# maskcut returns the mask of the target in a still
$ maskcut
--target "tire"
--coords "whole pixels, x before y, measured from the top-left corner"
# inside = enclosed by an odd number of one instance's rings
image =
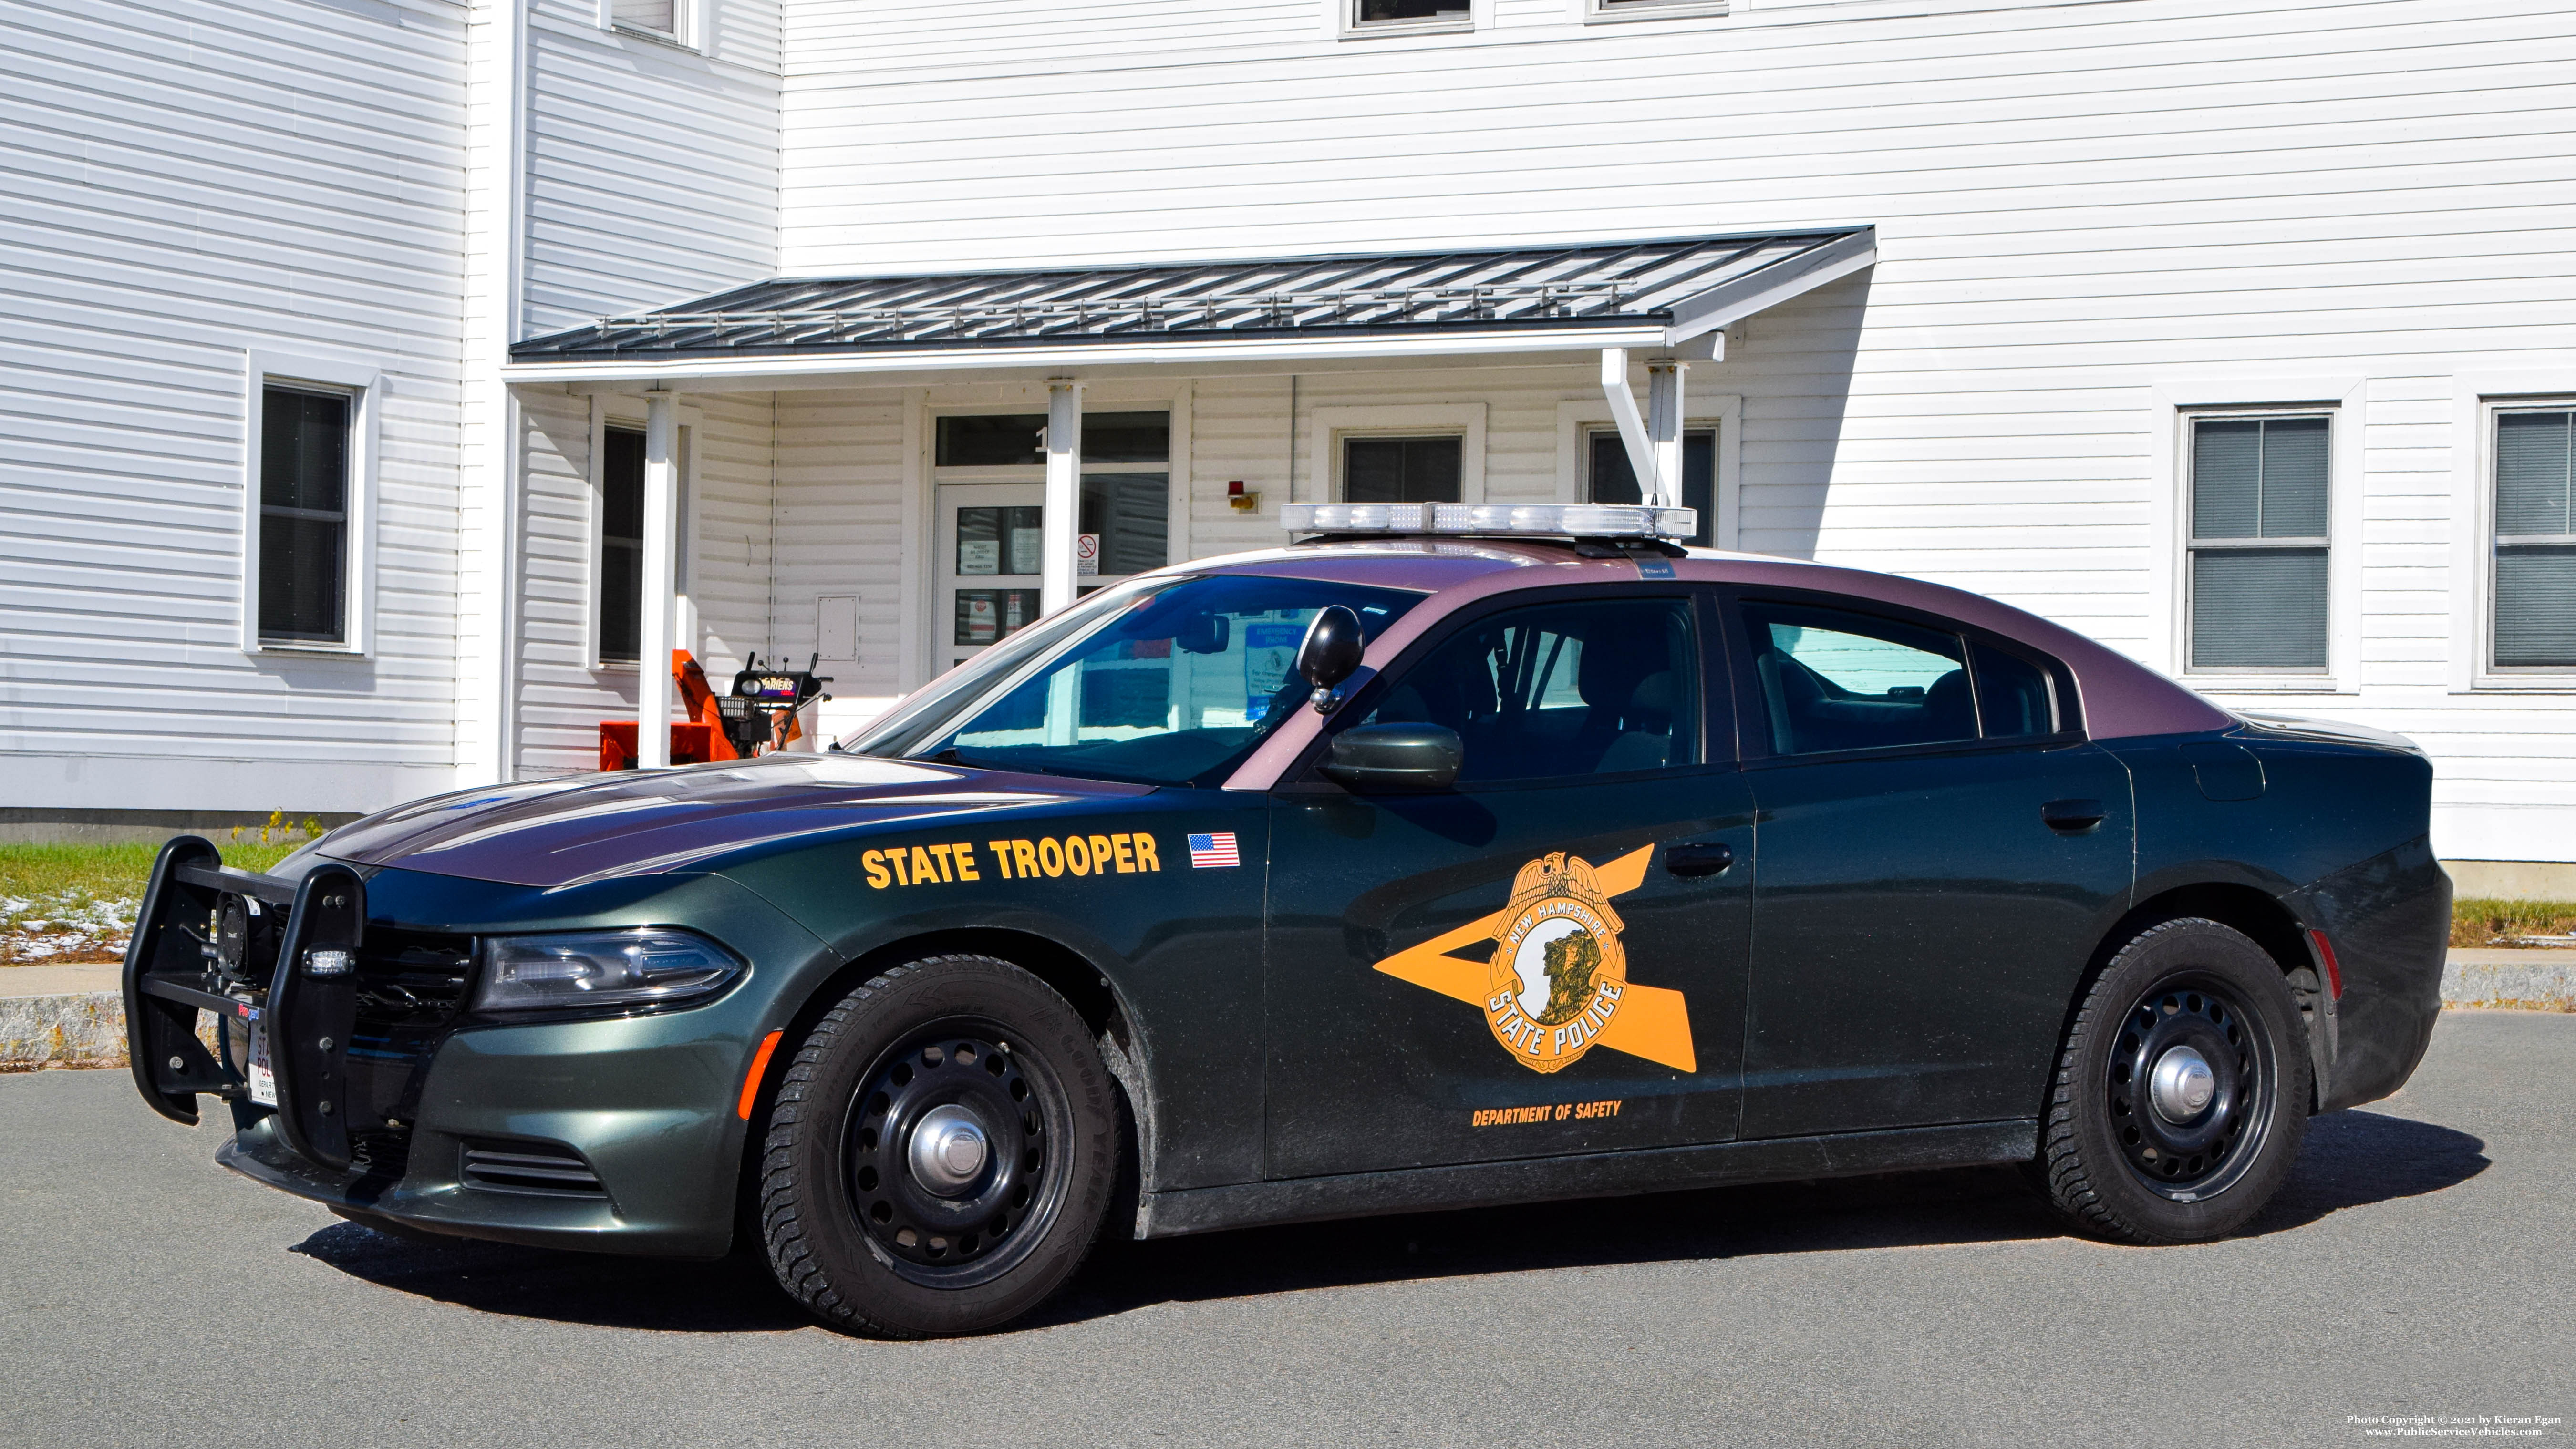
[[[2245,935],[2207,919],[2167,920],[2127,942],[2092,981],[2067,1031],[2045,1106],[2039,1155],[2031,1165],[2037,1187],[2078,1231],[2113,1241],[2154,1245],[2204,1241],[2235,1231],[2260,1211],[2287,1178],[2304,1135],[2312,1090],[2306,1029],[2277,962]],[[2208,1071],[2204,1079],[2177,1050],[2197,1054]]]
[[[977,955],[945,955],[888,970],[852,991],[816,1021],[781,1080],[764,1145],[757,1209],[766,1256],[781,1286],[825,1324],[891,1339],[963,1334],[995,1328],[1030,1312],[1064,1284],[1091,1251],[1116,1182],[1121,1156],[1115,1086],[1080,1015],[1044,983],[1011,963]]]

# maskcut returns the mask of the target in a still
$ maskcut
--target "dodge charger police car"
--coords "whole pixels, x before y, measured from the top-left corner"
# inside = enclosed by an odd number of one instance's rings
[[[1011,1321],[1065,1283],[1105,1228],[1143,1238],[1330,1217],[1963,1164],[2014,1163],[2077,1229],[2134,1244],[2203,1240],[2239,1227],[2282,1185],[2310,1116],[2391,1093],[2417,1064],[2434,1020],[2450,889],[2428,846],[2429,763],[2398,736],[2227,713],[2122,656],[2010,606],[1923,582],[1792,561],[1682,550],[1686,510],[1334,504],[1292,508],[1302,543],[1137,576],[1015,633],[827,752],[496,786],[403,805],[330,833],[264,876],[229,871],[199,838],[164,847],[125,968],[134,1075],[148,1103],[182,1123],[219,1098],[232,1125],[218,1160],[244,1175],[383,1227],[652,1256],[761,1251],[786,1290],[831,1325],[890,1336],[970,1332]]]

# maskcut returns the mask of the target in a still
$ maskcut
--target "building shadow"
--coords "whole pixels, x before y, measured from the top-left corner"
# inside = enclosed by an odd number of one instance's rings
[[[1074,1323],[1162,1303],[1232,1299],[1405,1280],[1860,1249],[2002,1243],[2061,1237],[2066,1230],[2007,1167],[1984,1167],[1351,1220],[1104,1246],[1066,1291],[1018,1329]],[[389,1290],[496,1314],[610,1327],[701,1332],[780,1332],[810,1327],[810,1320],[774,1287],[762,1262],[749,1254],[703,1263],[639,1259],[474,1242],[395,1237],[351,1222],[314,1232],[292,1250]],[[2351,1207],[2443,1191],[2490,1166],[2480,1139],[2438,1125],[2350,1110],[2314,1120],[2288,1185],[2247,1231],[2258,1236],[2295,1230]]]
[[[1815,558],[1848,412],[1860,338],[1875,272],[1868,268],[1750,319],[1742,380],[1731,383],[1723,371],[1708,386],[1719,392],[1743,388],[1746,412],[1738,488],[1738,548],[1802,560]]]

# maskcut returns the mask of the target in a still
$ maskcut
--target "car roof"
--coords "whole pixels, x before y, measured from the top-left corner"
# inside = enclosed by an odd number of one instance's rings
[[[1391,536],[1311,542],[1192,561],[1171,573],[1224,573],[1312,579],[1418,591],[1431,596],[1371,642],[1362,668],[1379,670],[1450,613],[1482,600],[1521,589],[1637,582],[1650,576],[1692,582],[1803,591],[1835,596],[1861,608],[1876,604],[1933,614],[1992,634],[2062,661],[2076,679],[2087,735],[2100,739],[2201,732],[2232,727],[2238,719],[2175,682],[2118,652],[2037,615],[1979,594],[1914,578],[1772,556],[1689,548],[1680,558],[1654,553],[1585,558],[1567,540]],[[1301,710],[1295,725],[1276,732],[1228,783],[1231,788],[1265,788],[1305,749],[1318,717]]]

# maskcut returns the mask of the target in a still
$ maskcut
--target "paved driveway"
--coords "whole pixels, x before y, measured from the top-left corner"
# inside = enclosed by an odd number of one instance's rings
[[[2576,1416],[2576,1015],[2453,1013],[2414,1084],[2393,1100],[2317,1122],[2291,1187],[2248,1237],[2190,1249],[2121,1250],[2063,1236],[2000,1172],[1726,1191],[1254,1232],[1122,1248],[1035,1326],[972,1341],[863,1343],[807,1326],[752,1270],[388,1240],[214,1168],[214,1130],[186,1131],[148,1114],[121,1071],[0,1076],[0,1442],[15,1445],[807,1444],[981,1446],[1145,1442],[1181,1444],[2363,1444],[2354,1415]]]

